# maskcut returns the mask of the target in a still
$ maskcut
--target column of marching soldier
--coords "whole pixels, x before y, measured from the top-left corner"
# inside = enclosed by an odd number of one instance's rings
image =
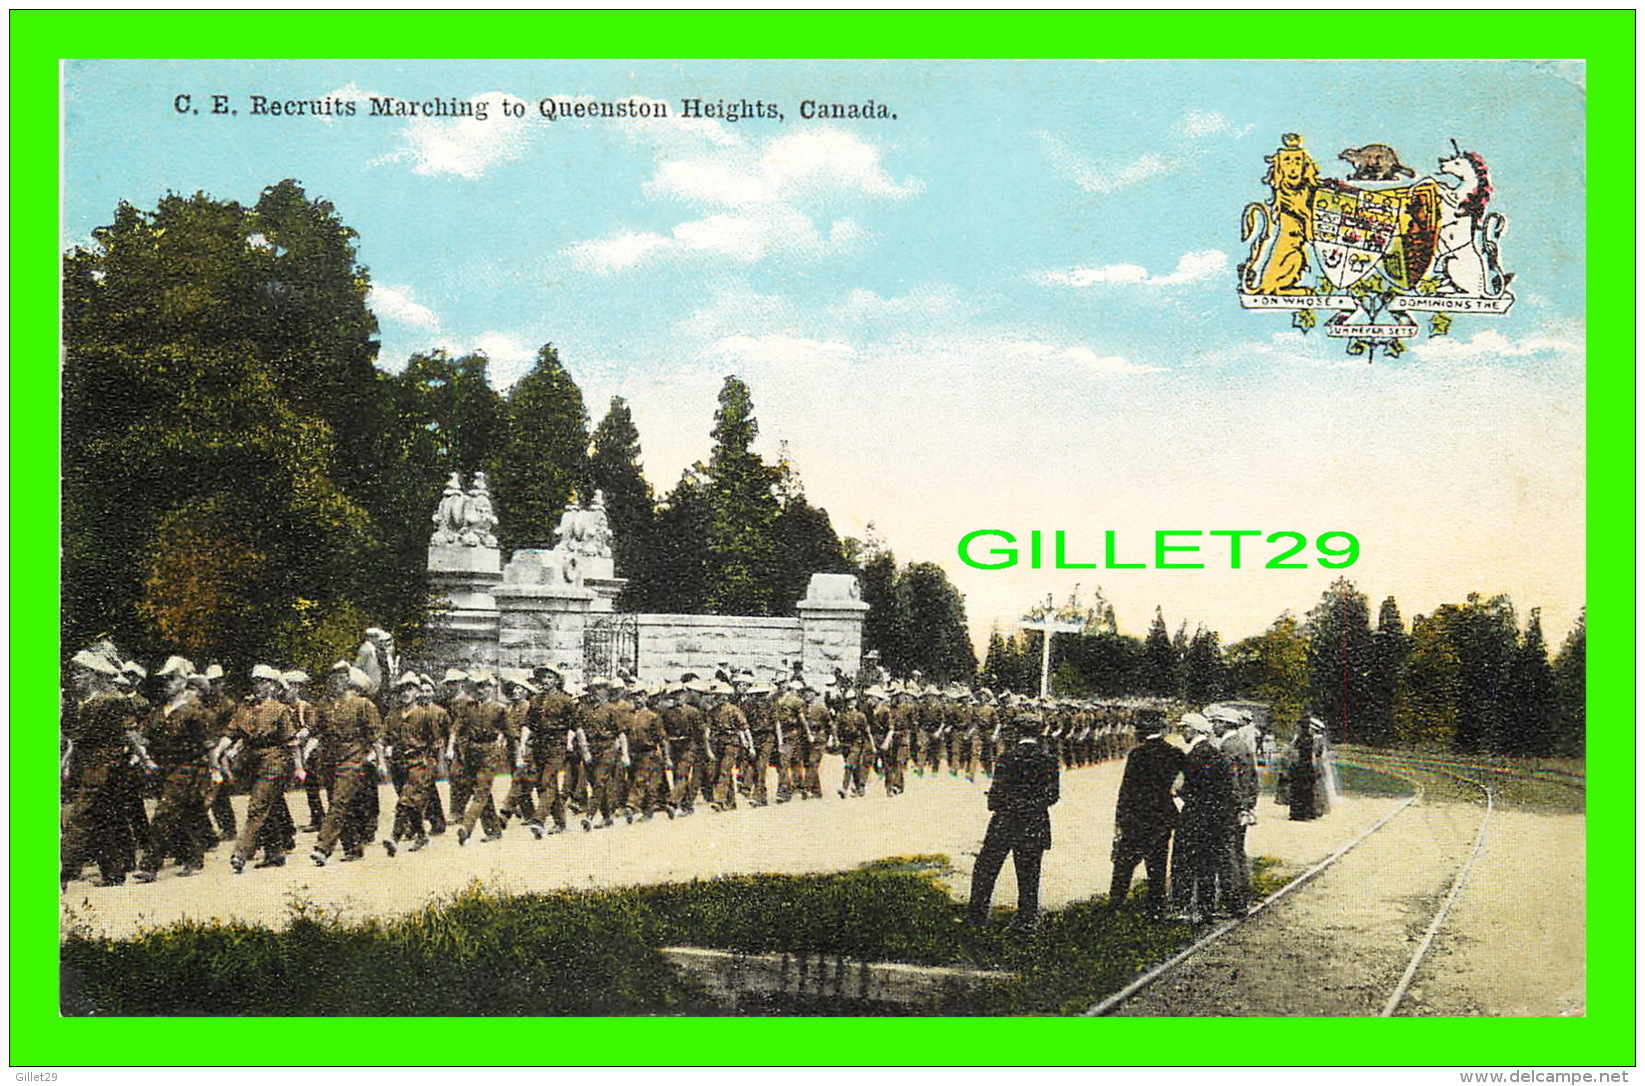
[[[301,832],[318,834],[309,858],[318,865],[362,859],[379,833],[379,781],[392,781],[397,797],[388,834],[379,841],[388,856],[421,849],[454,822],[457,845],[497,840],[516,818],[538,839],[564,831],[573,817],[588,831],[638,819],[688,816],[702,803],[717,811],[822,797],[819,765],[829,751],[844,759],[840,799],[864,796],[876,774],[890,797],[903,793],[909,774],[991,775],[1020,732],[1032,728],[1061,769],[1122,756],[1131,746],[1136,707],[924,684],[918,673],[896,682],[876,666],[816,683],[798,671],[769,682],[722,662],[711,677],[688,672],[670,683],[594,676],[584,687],[568,680],[568,665],[521,670],[449,669],[439,679],[412,671],[380,680],[358,665],[339,660],[326,678],[326,696],[308,700],[309,675],[258,664],[240,701],[227,694],[223,669],[170,656],[152,677],[105,642],[76,654],[71,665],[72,700],[64,707],[62,885],[96,863],[102,885],[153,881],[168,860],[181,878],[201,871],[207,853],[232,840],[231,868],[282,866]],[[300,783],[310,818],[300,832],[289,810],[288,792]],[[237,781],[250,786],[245,819],[238,826],[229,791]],[[443,768],[449,783],[449,819],[434,782]],[[513,779],[499,807],[492,785],[504,773]],[[158,801],[150,818],[143,799],[157,790]]]

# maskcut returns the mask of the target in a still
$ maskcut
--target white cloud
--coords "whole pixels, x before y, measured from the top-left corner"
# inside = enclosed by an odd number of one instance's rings
[[[653,232],[633,232],[615,235],[611,238],[582,242],[570,247],[567,252],[575,263],[586,269],[608,274],[622,271],[645,259],[647,255],[670,244],[670,239]]]
[[[502,105],[506,102],[524,104],[520,98],[497,90],[478,95],[466,100],[476,106],[476,116],[445,118],[418,117],[409,121],[403,131],[401,149],[376,161],[411,161],[413,172],[426,176],[455,175],[471,180],[479,178],[494,166],[519,159],[529,147],[532,129],[532,117],[511,118],[503,115]],[[478,120],[478,110],[483,105],[486,120]]]
[[[771,334],[759,336],[737,336],[727,337],[712,344],[702,352],[700,357],[717,362],[728,362],[734,365],[761,363],[779,366],[830,366],[853,360],[858,353],[850,344],[832,341],[823,341],[782,334]]]
[[[650,261],[693,255],[713,255],[747,265],[781,253],[813,257],[860,247],[875,236],[850,216],[827,219],[820,208],[860,199],[901,199],[917,194],[924,186],[917,180],[894,181],[885,171],[878,148],[851,133],[825,128],[770,139],[756,145],[739,138],[718,140],[708,152],[677,155],[678,141],[666,142],[660,147],[655,175],[642,188],[651,199],[676,201],[706,209],[709,214],[674,225],[668,232],[629,233],[573,244],[564,253],[580,268],[610,275]]]
[[[494,330],[483,333],[474,339],[472,349],[485,353],[490,364],[489,374],[494,387],[501,389],[509,387],[529,371],[537,356],[537,349],[518,336]]]
[[[1230,134],[1237,138],[1242,137],[1250,131],[1252,126],[1237,128],[1221,113],[1213,111],[1189,110],[1184,116],[1180,124],[1180,129],[1185,136],[1191,139],[1198,139],[1213,135]]]
[[[1251,130],[1251,126],[1236,127],[1222,114],[1214,111],[1191,109],[1186,111],[1176,126],[1169,146],[1161,150],[1146,152],[1124,162],[1100,162],[1089,159],[1059,137],[1045,130],[1032,133],[1045,144],[1047,156],[1054,169],[1068,177],[1082,189],[1100,195],[1107,195],[1133,185],[1175,172],[1196,156],[1205,153],[1204,140],[1219,135],[1239,140]]]
[[[1180,258],[1174,272],[1152,277],[1144,266],[1124,263],[1091,268],[1076,268],[1066,272],[1049,272],[1036,277],[1042,283],[1082,288],[1101,285],[1130,284],[1161,287],[1182,285],[1226,274],[1229,266],[1226,254],[1216,250],[1187,252]]]
[[[441,321],[434,312],[414,299],[413,293],[409,287],[398,287],[375,283],[368,292],[367,304],[379,318],[391,320],[429,331],[438,331]]]
[[[1535,333],[1514,341],[1491,328],[1475,332],[1466,341],[1452,336],[1435,337],[1413,346],[1412,352],[1419,360],[1441,362],[1471,362],[1496,358],[1513,358],[1545,353],[1574,355],[1583,353],[1586,345],[1579,339],[1565,339],[1543,333]]]

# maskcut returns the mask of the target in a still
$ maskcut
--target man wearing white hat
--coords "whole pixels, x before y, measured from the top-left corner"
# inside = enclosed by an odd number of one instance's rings
[[[201,780],[210,776],[207,761],[211,714],[199,701],[198,691],[189,685],[194,665],[180,656],[171,656],[155,676],[163,682],[164,705],[154,713],[149,727],[148,746],[164,774],[162,791],[150,829],[150,842],[133,877],[140,882],[153,882],[165,859],[175,858],[180,876],[195,875],[203,865],[204,851],[198,828],[206,816]]]
[[[506,708],[495,696],[495,681],[489,669],[477,669],[468,675],[471,696],[462,701],[454,714],[453,743],[460,744],[461,761],[467,799],[457,831],[458,845],[465,845],[471,836],[477,822],[483,827],[486,842],[502,837],[504,827],[496,808],[493,792],[494,781],[506,754]]]
[[[368,802],[368,792],[374,800],[380,775],[386,777],[387,760],[383,748],[383,729],[375,704],[365,696],[373,681],[363,670],[340,661],[333,668],[330,679],[332,697],[325,707],[327,733],[334,746],[336,762],[336,788],[311,857],[318,866],[324,866],[341,838],[345,862],[363,858],[364,846],[374,838],[379,814],[375,802]],[[396,849],[391,839],[385,843],[391,857]]]
[[[279,696],[284,684],[281,673],[268,665],[256,665],[251,674],[252,690],[249,698],[236,715],[213,753],[218,775],[223,773],[222,757],[235,741],[245,745],[249,770],[254,776],[246,820],[229,862],[238,875],[260,846],[266,854],[261,866],[283,866],[284,857],[283,843],[265,832],[278,804],[284,805],[285,792],[295,770],[296,714]]]
[[[130,750],[130,736],[137,727],[133,703],[117,687],[118,667],[96,653],[83,650],[72,659],[71,674],[75,697],[64,713],[63,727],[69,743],[68,759],[74,764],[74,784],[65,814],[61,848],[61,884],[79,876],[87,860],[97,861],[103,886],[122,885],[126,876],[125,858],[132,850],[129,826],[121,806],[120,773]]]

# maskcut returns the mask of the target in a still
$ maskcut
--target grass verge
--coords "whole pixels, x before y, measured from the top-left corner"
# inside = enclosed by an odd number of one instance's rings
[[[1077,1012],[1192,940],[1187,924],[1151,921],[1132,908],[1110,911],[1100,898],[1049,913],[1031,937],[1011,937],[1000,924],[978,932],[956,923],[964,911],[939,883],[946,857],[896,857],[837,874],[744,876],[610,891],[507,894],[476,884],[403,918],[346,923],[299,897],[290,900],[288,925],[278,930],[242,924],[183,922],[118,941],[71,929],[62,946],[65,1015],[500,1015],[718,1013],[704,995],[675,974],[655,948],[680,944],[754,952],[820,952],[862,960],[969,966],[1014,972],[1017,978],[972,994],[964,1005],[937,1008],[945,1013],[1050,1014]],[[1271,858],[1254,861],[1259,896],[1285,881]],[[876,1007],[772,1006],[773,1013],[873,1013]]]

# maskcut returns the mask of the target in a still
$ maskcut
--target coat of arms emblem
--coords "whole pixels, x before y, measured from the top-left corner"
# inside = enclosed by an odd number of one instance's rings
[[[1249,258],[1238,267],[1240,302],[1246,309],[1291,311],[1293,325],[1307,332],[1317,324],[1316,310],[1331,311],[1323,327],[1328,336],[1347,339],[1349,354],[1398,356],[1424,328],[1412,314],[1428,314],[1428,335],[1447,335],[1453,314],[1504,314],[1515,300],[1507,288],[1514,276],[1501,270],[1499,241],[1507,223],[1502,213],[1488,209],[1492,191],[1484,156],[1452,145],[1450,155],[1439,158],[1437,175],[1418,178],[1389,145],[1373,144],[1346,150],[1338,157],[1355,168],[1345,180],[1325,177],[1298,134],[1286,134],[1274,153],[1266,157],[1269,200],[1247,204],[1242,219],[1242,239],[1250,243]]]

